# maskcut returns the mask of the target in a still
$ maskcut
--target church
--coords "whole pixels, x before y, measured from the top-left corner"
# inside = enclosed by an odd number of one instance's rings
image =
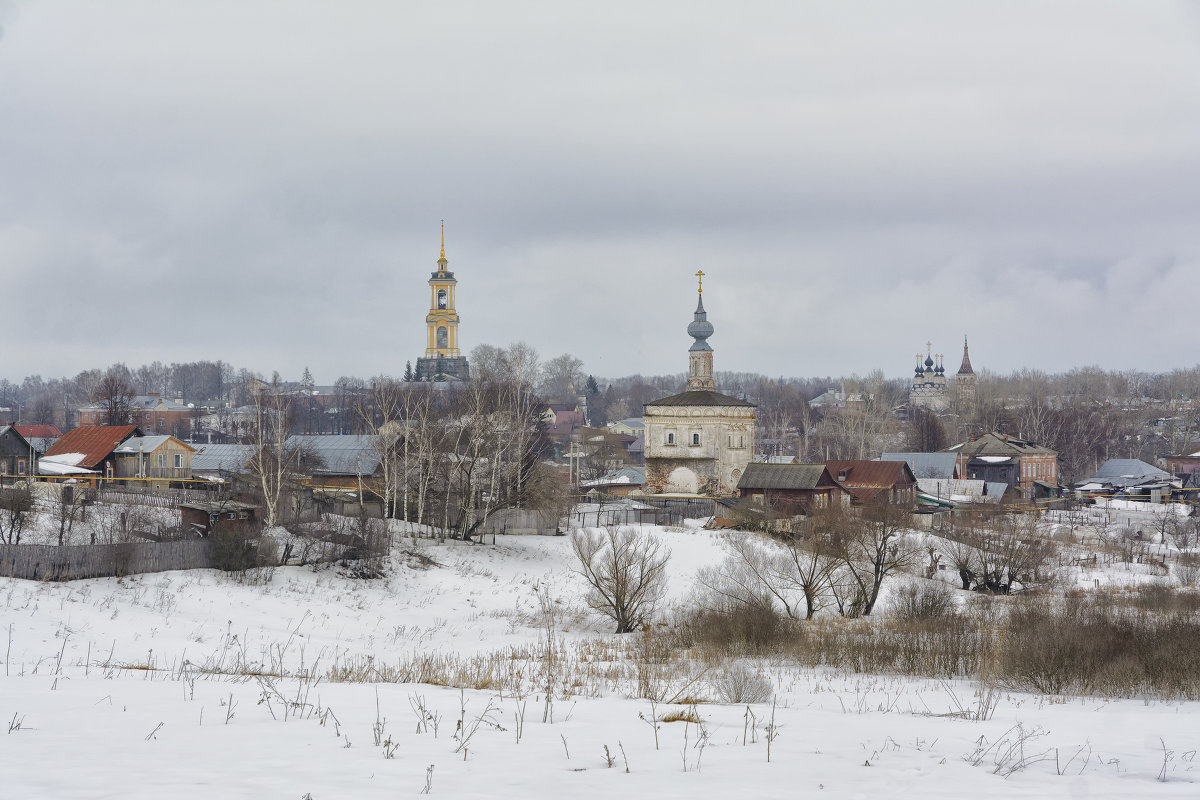
[[[460,381],[469,379],[469,362],[461,353],[458,343],[458,326],[460,319],[455,309],[455,291],[457,283],[453,272],[449,270],[445,250],[445,237],[443,224],[440,257],[429,281],[431,302],[426,320],[427,328],[427,346],[424,357],[418,358],[413,378],[417,381]]]
[[[967,340],[965,336],[962,362],[952,384],[948,382],[943,362],[944,355],[931,353],[932,342],[927,343],[927,354],[924,360],[917,354],[917,363],[909,393],[909,408],[921,407],[936,412],[948,411],[952,400],[956,400],[959,408],[965,410],[973,407],[976,397],[975,375],[970,360]]]
[[[685,392],[644,404],[646,483],[646,493],[674,493],[725,496],[736,494],[736,487],[753,454],[756,413],[755,404],[719,393],[716,389],[713,366],[713,350],[706,340],[715,332],[702,303],[702,272],[698,272],[698,303],[687,332],[693,339],[688,354],[688,378]]]

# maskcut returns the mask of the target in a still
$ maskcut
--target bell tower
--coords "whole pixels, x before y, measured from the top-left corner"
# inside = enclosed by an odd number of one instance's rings
[[[457,327],[460,319],[455,310],[454,295],[457,282],[452,271],[449,271],[445,251],[444,223],[443,222],[441,248],[436,271],[432,273],[429,283],[431,294],[430,309],[426,319],[428,331],[425,358],[450,358],[462,356],[458,347]]]
[[[426,318],[427,330],[427,344],[424,357],[418,358],[414,379],[421,381],[466,380],[469,376],[468,360],[462,356],[458,339],[458,326],[460,319],[455,309],[455,294],[457,282],[453,272],[449,270],[445,250],[444,220],[442,226],[440,256],[428,282],[430,289],[430,308]]]

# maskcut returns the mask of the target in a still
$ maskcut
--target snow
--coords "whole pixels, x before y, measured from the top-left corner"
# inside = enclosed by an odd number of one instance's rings
[[[979,460],[991,463],[1002,463],[1011,460],[1011,456],[977,456]]]
[[[390,798],[421,793],[433,764],[430,794],[458,798],[627,797],[886,797],[899,791],[932,798],[993,797],[1197,797],[1200,770],[1193,770],[1200,734],[1200,703],[1047,697],[1005,692],[991,720],[971,721],[949,715],[974,702],[969,682],[911,679],[800,668],[781,661],[754,664],[774,686],[776,736],[767,762],[768,704],[753,704],[754,733],[747,732],[747,705],[696,704],[707,739],[695,723],[661,723],[656,746],[650,705],[603,679],[582,678],[555,702],[546,722],[544,695],[394,683],[342,683],[294,677],[340,665],[368,663],[381,670],[404,659],[493,657],[536,674],[542,663],[532,656],[540,640],[539,595],[557,610],[560,641],[594,645],[595,654],[615,641],[609,625],[587,610],[567,537],[509,536],[485,545],[397,538],[387,578],[356,581],[333,567],[282,567],[242,580],[209,569],[53,584],[0,578],[0,634],[8,639],[0,675],[0,720],[8,730],[0,765],[0,796],[17,798]],[[722,559],[724,534],[686,526],[644,529],[671,549],[669,602],[689,597],[697,570]],[[1006,778],[994,773],[1001,748],[975,759],[978,743],[1001,743],[1017,725],[1043,734],[1025,745],[1032,764]],[[464,701],[468,723],[496,704],[463,753],[454,734]],[[415,704],[440,714],[439,732],[419,732]],[[699,675],[688,693],[711,698],[711,674]],[[1165,784],[1155,780],[1164,762],[1160,737],[1173,752]],[[392,759],[374,742],[376,725],[395,748]],[[200,666],[240,668],[240,674],[201,674]],[[656,712],[687,710],[675,704]]]
[[[87,455],[83,453],[63,453],[44,457],[39,461],[47,462],[69,466],[77,466]]]

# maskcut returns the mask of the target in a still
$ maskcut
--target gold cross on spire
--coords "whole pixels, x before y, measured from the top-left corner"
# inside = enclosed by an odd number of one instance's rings
[[[440,256],[443,260],[445,257],[445,247],[444,224],[444,218],[441,222],[441,251]]]
[[[931,348],[932,344],[931,341],[927,341],[927,355],[931,355]]]
[[[695,274],[698,278],[698,293],[702,293],[702,281],[705,274],[701,269]]]

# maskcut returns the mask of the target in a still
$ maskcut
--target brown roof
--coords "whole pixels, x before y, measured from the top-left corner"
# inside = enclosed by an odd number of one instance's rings
[[[27,439],[34,438],[56,438],[63,435],[56,425],[48,424],[22,425],[13,425],[17,432]]]
[[[643,404],[647,407],[656,406],[728,406],[755,407],[755,404],[710,390],[692,390]]]
[[[871,489],[875,490],[891,488],[897,485],[906,486],[916,485],[916,479],[905,461],[896,461],[838,460],[826,462],[826,467],[832,477],[851,489]],[[845,479],[839,477],[844,471]]]
[[[138,428],[132,425],[120,426],[84,426],[73,429],[65,434],[46,452],[46,456],[80,453],[84,454],[84,458],[75,466],[91,469],[105,460],[120,443],[139,432]]]
[[[1032,455],[1057,455],[1055,451],[1028,441],[997,432],[990,432],[975,440],[954,446],[943,451],[964,454],[969,457],[974,457],[986,455],[1007,456]]]

